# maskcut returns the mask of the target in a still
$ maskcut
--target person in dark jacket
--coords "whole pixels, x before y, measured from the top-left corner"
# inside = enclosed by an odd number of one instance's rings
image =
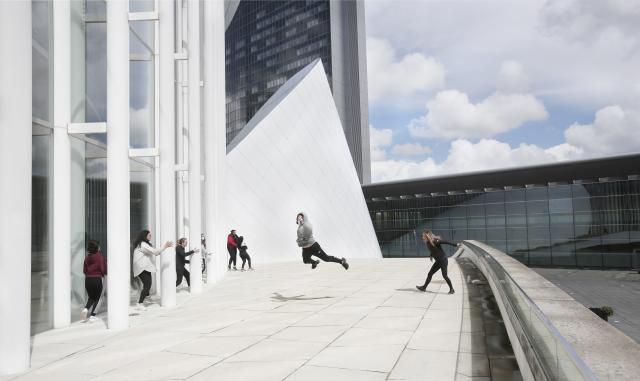
[[[248,263],[248,268],[249,270],[253,270],[251,263],[251,258],[248,253],[247,251],[248,247],[242,243],[244,243],[244,238],[245,237],[241,236],[238,238],[239,254],[242,260],[242,265],[241,270],[244,271],[245,263],[249,262]]]
[[[297,245],[302,248],[303,263],[307,264],[311,264],[311,268],[315,269],[321,261],[311,259],[312,255],[326,262],[332,262],[341,264],[346,271],[350,268],[345,258],[339,258],[326,254],[320,246],[318,242],[316,242],[313,236],[313,228],[308,218],[308,215],[303,212],[299,212],[296,217],[296,222],[298,226],[297,233]]]
[[[422,238],[430,252],[430,260],[435,262],[430,269],[424,284],[421,286],[415,286],[419,290],[425,292],[434,274],[439,270],[441,270],[443,277],[448,285],[449,287],[449,294],[454,294],[455,292],[447,273],[448,259],[441,246],[443,244],[455,246],[461,246],[458,244],[441,239],[441,237],[434,234],[426,228],[423,233]]]
[[[88,321],[92,322],[97,320],[95,311],[101,295],[103,287],[102,277],[107,274],[107,265],[105,257],[101,253],[98,241],[93,240],[89,240],[87,247],[88,254],[85,258],[84,262],[83,271],[85,275],[85,287],[88,295],[88,299],[84,308],[81,312],[81,319],[87,321],[88,313],[89,315]]]
[[[188,243],[187,238],[181,238],[177,241],[176,250],[175,248],[176,256],[176,287],[180,285],[184,276],[186,280],[189,287],[190,285],[190,275],[189,271],[185,268],[185,264],[190,262],[186,258],[200,251],[197,249],[186,252],[185,249]]]
[[[234,228],[230,233],[227,238],[227,247],[230,257],[228,266],[228,270],[231,270],[231,266],[233,263],[233,270],[237,270],[236,264],[238,247],[238,238],[240,238],[236,235],[236,231]]]

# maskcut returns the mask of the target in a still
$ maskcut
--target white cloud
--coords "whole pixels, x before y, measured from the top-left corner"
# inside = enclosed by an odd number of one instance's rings
[[[524,144],[514,147],[494,139],[482,139],[476,143],[463,139],[459,139],[452,142],[446,159],[438,164],[431,157],[422,161],[400,160],[385,160],[372,163],[372,176],[373,182],[442,175],[503,168],[524,166],[570,160],[576,160],[623,153],[640,152],[640,110],[628,109],[616,105],[605,107],[597,112],[593,122],[589,124],[573,124],[565,130],[566,142],[548,148],[544,148],[531,144]]]
[[[640,32],[640,3],[636,1],[612,0],[548,0],[542,7],[540,11],[540,26],[547,33],[560,36],[570,41],[580,41],[590,45],[595,42],[617,40],[631,50],[637,49]]]
[[[554,148],[544,149],[535,145],[523,144],[513,148],[509,144],[492,139],[483,139],[476,143],[461,139],[452,142],[447,158],[442,163],[436,163],[431,157],[419,162],[407,160],[387,160],[372,163],[372,178],[373,182],[387,181],[420,177],[426,177],[484,170],[522,166],[535,164],[556,162],[561,159],[565,160],[572,157],[564,151],[560,152]]]
[[[570,126],[564,133],[567,143],[582,150],[589,156],[599,156],[619,153],[636,152],[640,151],[640,111],[636,110],[626,110],[617,105],[605,107],[596,112],[594,123],[581,125],[576,123]]]
[[[498,82],[498,89],[503,92],[510,93],[525,93],[529,91],[529,86],[530,80],[524,69],[523,65],[517,61],[509,60],[501,63]]]
[[[445,79],[444,66],[432,58],[420,53],[412,53],[399,57],[389,42],[383,39],[368,37],[367,42],[367,64],[369,99],[372,104],[385,100],[389,106],[400,107],[422,102],[427,93],[443,87]]]
[[[386,160],[386,151],[384,147],[389,147],[392,143],[393,137],[393,133],[391,129],[377,129],[370,125],[370,140],[371,158],[372,162],[381,161]]]
[[[430,148],[419,143],[406,143],[404,144],[395,145],[392,149],[393,154],[397,156],[407,157],[421,156],[432,152]]]
[[[150,108],[146,108],[136,109],[130,108],[130,144],[132,148],[143,148],[150,147],[154,144],[151,144],[153,133],[152,115],[150,113]]]
[[[522,63],[531,79],[531,92],[556,109],[563,107],[576,107],[580,110],[595,110],[609,104],[619,104],[625,107],[633,107],[640,103],[640,93],[637,89],[640,79],[640,26],[638,10],[640,2],[625,0],[548,0],[459,2],[393,0],[366,2],[367,35],[385,39],[401,54],[408,52],[420,52],[436,59],[446,67],[446,81],[449,88],[463,89],[473,99],[481,99],[493,91],[499,78],[495,70],[506,58]],[[586,28],[577,26],[589,18],[599,21]],[[553,19],[549,20],[549,7],[558,4]],[[574,37],[581,37],[584,41],[576,42]]]
[[[515,129],[527,122],[543,120],[548,117],[547,111],[542,103],[531,94],[515,94],[496,92],[477,104],[472,104],[466,94],[456,90],[447,90],[438,93],[435,98],[427,102],[427,114],[420,118],[412,120],[409,127],[410,134],[414,137],[423,138],[442,138],[446,139],[465,138],[481,138],[488,137]]]

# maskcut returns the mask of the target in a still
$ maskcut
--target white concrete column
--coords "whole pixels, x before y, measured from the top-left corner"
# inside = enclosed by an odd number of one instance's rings
[[[175,48],[175,5],[174,1],[160,1],[158,5],[159,23],[159,41],[160,45],[159,58],[160,75],[159,92],[160,154],[160,236],[159,242],[176,241],[176,209],[175,138],[176,133],[175,114],[175,62],[174,58]],[[176,305],[176,273],[175,269],[176,265],[174,250],[172,247],[171,252],[161,255],[161,306],[171,307]]]
[[[200,56],[200,0],[188,0],[188,52],[189,56],[188,65],[189,89],[188,98],[189,106],[189,120],[188,130],[189,154],[189,243],[191,249],[200,248],[201,224],[202,213],[201,200],[202,196],[201,189],[201,119]],[[201,252],[192,256],[190,262],[190,293],[200,293],[202,289]]]
[[[71,58],[70,50],[71,38],[71,9],[69,0],[61,0],[52,2],[53,12],[53,139],[53,186],[52,267],[52,305],[53,328],[60,328],[70,325],[71,273],[71,204],[71,153],[70,140],[67,130],[67,126],[70,121],[70,88]]]
[[[4,184],[0,188],[0,277],[3,285],[0,289],[0,374],[9,374],[24,371],[29,367],[30,351],[31,252],[32,152],[32,22],[30,1],[0,1],[0,67],[0,176]]]
[[[204,106],[205,188],[206,237],[209,251],[213,253],[209,258],[207,277],[207,283],[212,283],[219,280],[220,275],[225,273],[226,251],[224,225],[223,200],[224,164],[226,156],[226,139],[225,62],[225,33],[224,2],[212,0],[205,0],[204,5],[204,102]]]
[[[107,33],[107,226],[108,272],[108,329],[124,329],[129,327],[128,315],[130,292],[130,213],[129,133],[129,35],[128,20],[129,4],[128,0],[107,0],[106,7]]]

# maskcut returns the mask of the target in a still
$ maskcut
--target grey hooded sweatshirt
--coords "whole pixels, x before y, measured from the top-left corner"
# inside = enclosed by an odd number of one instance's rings
[[[304,212],[300,212],[303,216],[303,221],[299,225],[297,231],[297,243],[299,247],[307,247],[312,245],[316,242],[313,236],[313,228],[308,219],[308,215]]]

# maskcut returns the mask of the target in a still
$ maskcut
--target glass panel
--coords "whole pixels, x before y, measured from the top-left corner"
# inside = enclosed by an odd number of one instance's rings
[[[506,214],[509,215],[518,215],[525,214],[527,211],[525,202],[508,202],[505,206]]]
[[[546,201],[548,198],[548,194],[547,187],[536,187],[534,188],[528,188],[526,191],[526,197],[527,201],[536,200],[541,200]]]
[[[49,93],[49,64],[48,57],[44,55],[35,48],[33,48],[32,52],[32,114],[33,116],[42,120],[48,122],[50,118],[50,108],[49,104],[50,100]]]
[[[573,204],[572,199],[568,198],[561,199],[549,199],[549,213],[573,213]]]
[[[529,250],[529,261],[528,266],[549,266],[552,264],[551,259],[551,251],[547,249],[547,250],[540,249],[538,250]],[[531,246],[531,241],[530,244]]]
[[[154,5],[155,1],[153,0],[130,0],[129,3],[129,8],[131,12],[142,12],[153,11],[154,9]]]
[[[130,84],[130,102],[131,106],[130,113],[130,146],[133,148],[142,148],[153,147],[155,138],[154,117],[154,66],[153,61],[132,61],[130,64],[130,75],[131,79]]]
[[[32,136],[32,236],[31,243],[32,247],[31,260],[31,335],[51,328],[49,296],[50,281],[49,271],[50,228],[51,172],[50,168],[51,156],[51,135],[46,135]]]
[[[32,1],[32,36],[33,42],[39,45],[45,52],[49,52],[49,38],[50,14],[49,1],[41,0]]]
[[[558,185],[554,186],[550,186],[548,189],[548,194],[550,199],[571,199],[572,197],[571,185]]]
[[[505,198],[506,202],[523,201],[525,200],[525,189],[515,189],[511,190],[505,191]]]
[[[87,15],[98,16],[105,18],[106,16],[106,4],[105,0],[85,0],[86,8],[86,13]]]
[[[154,173],[152,169],[144,165],[138,163],[134,161],[130,161],[131,174],[130,183],[130,191],[131,197],[130,210],[130,227],[131,237],[136,236],[141,230],[146,229],[153,231],[155,230],[154,221]],[[157,246],[159,242],[153,242]]]
[[[106,157],[106,152],[102,149],[87,143],[86,148],[87,153],[86,166],[86,183],[85,194],[86,226],[87,238],[97,240],[101,242],[101,248],[104,255],[108,255],[108,249],[106,231]]]
[[[106,60],[106,23],[86,23],[86,42],[85,46],[86,52],[85,87],[86,85],[86,105],[85,116],[86,122],[106,122],[107,117],[106,86],[106,75],[107,71]],[[106,134],[90,134],[88,137],[106,144]]]
[[[552,265],[557,266],[572,266],[570,267],[576,266],[576,256],[574,251],[569,251],[557,250],[554,246],[552,253]]]

